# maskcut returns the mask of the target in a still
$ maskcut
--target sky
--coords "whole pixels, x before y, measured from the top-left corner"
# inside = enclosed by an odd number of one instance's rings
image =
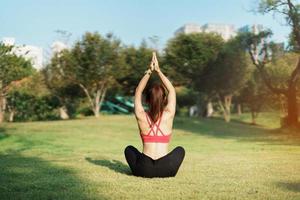
[[[163,48],[168,40],[174,36],[174,32],[180,27],[187,23],[196,23],[200,25],[211,23],[232,24],[237,28],[249,24],[261,24],[271,29],[274,34],[273,39],[277,42],[286,42],[291,28],[284,25],[284,19],[279,15],[274,16],[270,15],[262,15],[251,12],[257,5],[258,0],[0,0],[0,40],[4,37],[14,37],[16,40],[16,44],[23,44],[39,46],[45,49],[50,49],[51,43],[56,40],[63,40],[62,35],[57,33],[56,30],[63,30],[72,34],[69,40],[69,44],[80,39],[86,31],[92,32],[97,31],[101,34],[105,34],[111,32],[117,37],[122,40],[123,44],[138,46],[143,39],[147,39],[152,36],[159,36],[159,48]]]

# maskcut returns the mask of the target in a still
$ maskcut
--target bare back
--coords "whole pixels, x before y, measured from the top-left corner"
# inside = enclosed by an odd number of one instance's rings
[[[156,143],[150,142],[152,143],[143,143],[143,153],[154,159],[157,159],[164,156],[168,153],[168,143]],[[162,131],[164,135],[168,135],[172,134],[172,130],[173,124],[174,115],[169,112],[170,111],[164,110],[159,127],[161,131]],[[147,120],[146,113],[144,113],[144,117],[137,118],[138,125],[140,132],[140,134],[146,134],[149,132],[150,128],[149,124]],[[155,133],[156,132],[158,136],[162,136],[162,132],[158,131],[156,126],[153,127]],[[148,134],[152,135],[154,134],[152,131]]]

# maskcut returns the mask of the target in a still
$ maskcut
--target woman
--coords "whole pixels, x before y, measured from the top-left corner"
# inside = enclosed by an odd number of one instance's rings
[[[155,52],[153,55],[150,67],[145,73],[138,86],[135,93],[135,114],[140,132],[140,135],[143,142],[143,151],[141,154],[134,146],[127,146],[125,150],[125,156],[133,174],[133,175],[151,178],[154,177],[174,177],[176,174],[185,156],[185,150],[181,147],[177,147],[168,154],[168,146],[171,136],[172,129],[176,106],[176,95],[174,87],[164,74],[160,70]],[[146,98],[146,102],[149,108],[148,112],[145,111],[142,105],[142,93],[153,71],[157,73],[168,92],[167,96],[164,87],[160,84],[155,84],[147,91]]]

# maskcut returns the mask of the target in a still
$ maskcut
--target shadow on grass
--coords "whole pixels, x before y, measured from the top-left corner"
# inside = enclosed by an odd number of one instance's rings
[[[174,128],[177,129],[187,131],[195,134],[209,136],[213,137],[222,138],[236,139],[240,141],[246,141],[261,142],[276,145],[300,145],[300,136],[297,134],[290,134],[281,129],[268,129],[262,126],[258,125],[254,125],[236,120],[234,120],[229,123],[225,122],[223,119],[217,118],[179,118],[174,119]],[[294,130],[290,132],[295,132]]]
[[[259,124],[255,124],[248,122],[243,121],[236,119],[231,119],[231,123],[232,122],[244,125],[251,126],[258,128],[265,128],[263,126]],[[224,119],[220,119],[222,118],[218,119],[224,121]]]
[[[49,162],[35,157],[26,157],[19,154],[4,155],[0,153],[0,199],[71,199],[86,199],[91,198],[85,194],[85,188],[81,181],[77,178],[71,169],[55,166]]]
[[[129,167],[125,164],[117,160],[106,160],[108,159],[97,160],[91,159],[93,158],[86,157],[85,159],[89,162],[93,164],[103,166],[108,168],[118,173],[129,175],[131,175],[131,173]]]
[[[300,182],[280,182],[276,184],[278,185],[277,186],[286,190],[287,190],[300,193]]]

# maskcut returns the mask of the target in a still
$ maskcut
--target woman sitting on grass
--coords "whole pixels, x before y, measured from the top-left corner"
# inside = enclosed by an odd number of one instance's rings
[[[172,129],[176,106],[176,95],[174,87],[164,74],[160,70],[155,52],[153,55],[150,67],[145,73],[138,86],[135,93],[135,114],[140,132],[140,135],[143,142],[143,152],[141,153],[133,146],[127,146],[125,150],[125,156],[133,174],[133,175],[151,178],[154,177],[173,177],[176,175],[185,155],[185,151],[181,146],[177,147],[168,154],[168,146],[171,136]],[[153,71],[157,73],[164,86],[169,90],[167,96],[164,87],[160,84],[153,85],[146,93],[146,102],[149,108],[148,112],[145,111],[142,105],[142,93]]]

